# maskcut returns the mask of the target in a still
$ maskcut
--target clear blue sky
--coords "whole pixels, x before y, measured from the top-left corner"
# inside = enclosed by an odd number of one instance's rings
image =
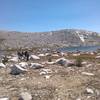
[[[10,30],[28,32],[49,31],[52,30],[66,29],[65,28],[83,29],[100,32],[100,0],[0,0],[0,30]]]

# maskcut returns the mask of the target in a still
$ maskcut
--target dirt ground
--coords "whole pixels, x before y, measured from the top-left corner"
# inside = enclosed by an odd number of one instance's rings
[[[22,92],[27,92],[31,94],[33,99],[31,100],[100,100],[100,65],[99,61],[95,60],[94,59],[94,63],[92,60],[84,60],[88,62],[88,64],[84,65],[81,67],[74,66],[68,67],[61,66],[56,64],[52,65],[45,65],[44,68],[40,69],[28,69],[28,72],[18,75],[11,75],[10,72],[10,68],[9,63],[7,67],[8,68],[1,68],[0,71],[0,97],[8,97],[12,100],[18,100],[19,97]],[[43,70],[41,69],[50,69],[51,71],[51,73],[47,73],[46,75],[42,75],[39,73]],[[86,75],[81,73],[84,72],[91,73],[94,75]],[[87,91],[87,88],[91,89],[93,93]],[[40,62],[42,61],[37,61],[41,63],[42,63],[44,61]],[[91,64],[90,65],[90,66],[87,65]],[[49,79],[48,77],[49,75]]]

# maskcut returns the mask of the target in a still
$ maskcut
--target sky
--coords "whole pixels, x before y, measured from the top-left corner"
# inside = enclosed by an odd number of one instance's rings
[[[57,30],[64,29],[83,29],[98,32],[100,32],[100,0],[0,0],[0,30],[20,31],[23,32],[40,32]]]

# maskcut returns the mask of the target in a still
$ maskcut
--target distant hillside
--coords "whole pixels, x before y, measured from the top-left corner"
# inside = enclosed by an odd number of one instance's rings
[[[16,48],[25,47],[23,48],[28,47],[42,47],[40,46],[47,47],[45,46],[50,47],[56,47],[71,46],[90,45],[99,45],[100,43],[100,34],[96,32],[87,31],[85,30],[69,29],[63,29],[65,30],[53,31],[49,32],[45,32],[29,33],[22,32],[10,31],[0,31],[0,48],[4,49],[9,48]]]

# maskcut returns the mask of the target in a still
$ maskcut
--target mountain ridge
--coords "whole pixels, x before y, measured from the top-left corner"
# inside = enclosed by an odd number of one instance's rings
[[[0,30],[0,48],[4,49],[11,48],[21,48],[21,47],[23,48],[28,47],[26,48],[39,47],[56,47],[73,46],[85,46],[100,45],[100,34],[96,32],[89,31],[80,29],[63,29],[59,30],[46,32],[24,32],[10,31],[6,31]]]

